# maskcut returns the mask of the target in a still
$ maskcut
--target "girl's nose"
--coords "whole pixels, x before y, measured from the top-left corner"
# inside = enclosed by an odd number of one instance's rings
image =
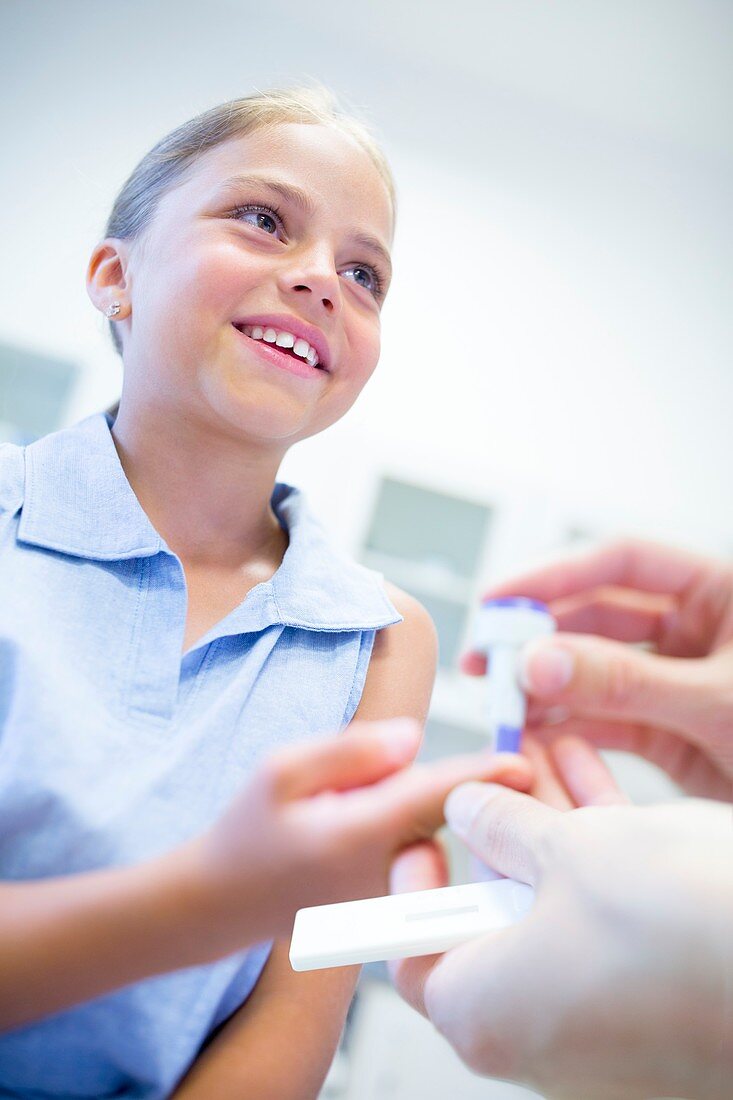
[[[281,274],[281,288],[286,294],[294,292],[307,301],[309,307],[317,312],[324,311],[331,314],[339,310],[341,301],[339,277],[332,256],[324,251],[312,251],[299,257],[296,262],[291,262]]]

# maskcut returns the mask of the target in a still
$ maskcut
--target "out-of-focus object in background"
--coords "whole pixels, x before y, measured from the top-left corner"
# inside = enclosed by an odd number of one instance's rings
[[[79,372],[74,364],[4,343],[0,343],[0,442],[28,443],[60,426]]]
[[[485,546],[492,522],[492,510],[488,505],[444,492],[435,487],[415,484],[392,476],[384,476],[380,481],[361,556],[363,563],[383,573],[387,579],[404,588],[421,601],[434,619],[440,640],[440,665],[442,670],[454,668],[461,650],[465,629],[475,598],[477,579],[482,569]]]

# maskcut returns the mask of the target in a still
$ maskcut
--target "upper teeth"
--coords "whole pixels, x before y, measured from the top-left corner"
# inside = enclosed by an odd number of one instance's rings
[[[297,337],[286,331],[279,331],[271,327],[253,326],[246,325],[242,328],[245,334],[255,340],[259,340],[285,348],[292,349],[294,354],[305,360],[312,366],[319,366],[318,353],[306,340]]]

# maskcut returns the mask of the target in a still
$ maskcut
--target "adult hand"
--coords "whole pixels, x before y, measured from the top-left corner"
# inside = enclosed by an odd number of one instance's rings
[[[401,996],[429,1018],[475,1072],[526,1084],[548,1097],[583,1100],[641,1100],[661,1096],[723,1100],[733,1067],[733,1052],[725,1044],[730,1031],[731,913],[733,906],[733,849],[730,808],[721,803],[692,800],[650,807],[604,805],[561,812],[524,795],[491,785],[469,783],[454,790],[446,802],[447,821],[479,858],[501,872],[532,884],[538,893],[530,915],[510,929],[469,942],[441,956],[403,960],[390,967]],[[446,885],[445,866],[434,844],[421,844],[402,854],[393,867],[393,889],[398,892]],[[589,746],[566,739],[555,763],[560,775],[575,785],[577,799],[589,793],[608,803],[610,792],[595,764],[589,767]]]
[[[648,543],[622,542],[582,556],[571,557],[510,580],[486,593],[492,598],[515,593],[547,602],[563,633],[531,644],[524,653],[522,678],[530,699],[528,727],[545,740],[561,735],[580,734],[600,747],[625,750],[644,756],[662,768],[689,793],[728,800],[733,792],[733,565]],[[463,661],[464,672],[484,674],[485,659],[470,653]],[[619,643],[643,643],[654,648],[652,653]]]

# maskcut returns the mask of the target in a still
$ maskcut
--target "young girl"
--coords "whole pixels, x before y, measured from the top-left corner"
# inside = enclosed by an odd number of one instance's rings
[[[445,794],[461,779],[484,776],[526,782],[526,767],[478,757],[407,770],[420,738],[417,723],[356,729],[346,737],[318,743],[313,736],[343,729],[355,718],[425,717],[436,658],[433,628],[419,605],[335,552],[296,491],[274,480],[286,449],[342,417],[378,363],[380,310],[389,284],[395,194],[386,163],[366,132],[316,91],[258,95],[216,107],[167,136],[146,156],[123,187],[88,269],[91,302],[108,318],[125,366],[117,419],[98,415],[27,447],[0,449],[0,875],[0,1025],[0,1094],[32,1097],[315,1097],[334,1050],[354,981],[353,971],[294,976],[283,946],[250,946],[271,936],[287,936],[297,906],[382,892],[393,853],[439,826]]]

